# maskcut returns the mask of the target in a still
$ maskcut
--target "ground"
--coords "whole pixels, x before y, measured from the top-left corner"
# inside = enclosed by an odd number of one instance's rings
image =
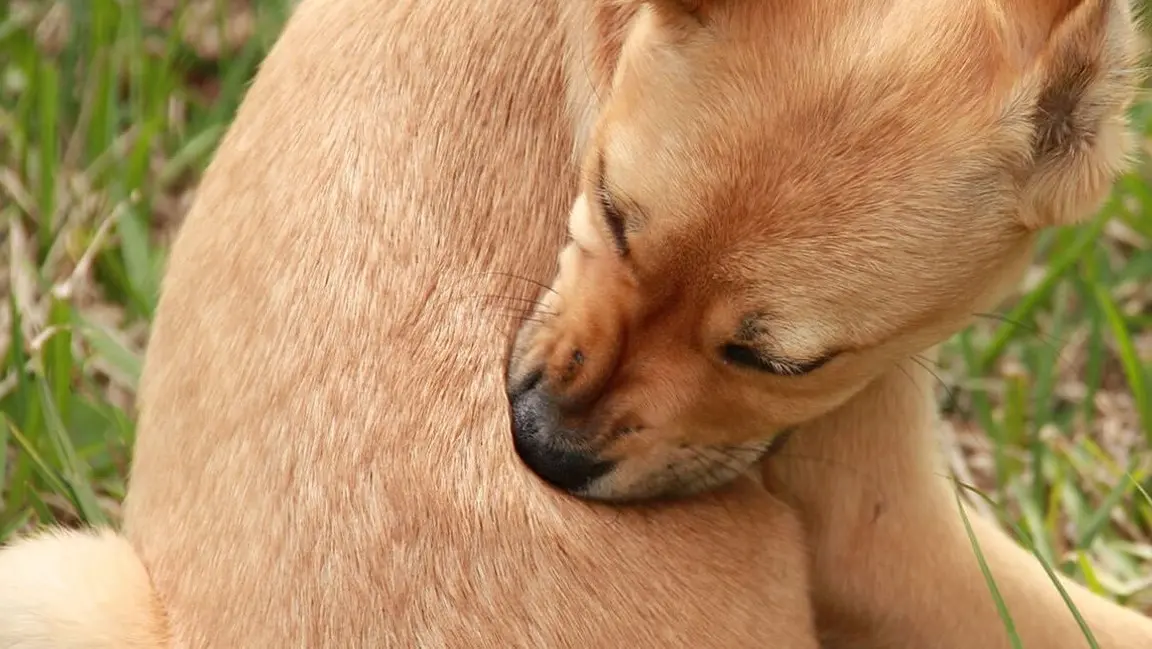
[[[288,13],[289,0],[8,0],[0,4],[0,288],[0,515],[0,540],[39,524],[69,524],[117,522],[134,433],[133,400],[167,246],[195,191],[196,183],[258,64]],[[1088,224],[1046,234],[1033,266],[1018,294],[946,345],[935,371],[947,420],[942,431],[955,479],[980,513],[997,520],[1049,565],[1113,599],[1152,612],[1152,214],[1152,165],[1143,151],[1137,168],[1118,183],[1111,201]],[[1132,113],[1144,134],[1152,133],[1152,102],[1144,100]]]

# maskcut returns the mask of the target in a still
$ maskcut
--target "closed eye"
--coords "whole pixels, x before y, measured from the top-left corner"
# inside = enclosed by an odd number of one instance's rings
[[[829,358],[825,358],[814,362],[800,363],[770,358],[750,346],[731,343],[721,346],[721,354],[725,362],[745,368],[780,376],[800,376],[811,372],[823,365]]]
[[[596,185],[596,191],[601,213],[607,225],[618,251],[623,255],[627,255],[629,251],[626,235],[626,224],[623,215],[618,208],[611,194],[607,189],[604,172],[604,159],[601,154]]]

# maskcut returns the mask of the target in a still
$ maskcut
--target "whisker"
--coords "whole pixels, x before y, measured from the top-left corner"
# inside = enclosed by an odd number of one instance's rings
[[[713,463],[712,478],[718,485],[735,480],[736,476],[741,476],[744,472],[744,468],[743,463],[717,448],[713,448],[712,452],[719,452],[721,456],[714,456]]]
[[[538,308],[534,308],[530,303],[517,303],[517,300],[507,300],[485,299],[490,296],[476,299],[482,303],[480,305],[482,310],[490,311],[494,310],[512,313],[526,316],[530,315],[548,317],[555,317],[560,314],[554,311]],[[502,303],[504,302],[512,302],[512,304]]]
[[[511,303],[503,303],[499,301],[486,301],[478,305],[480,310],[485,311],[499,311],[518,314],[556,317],[556,313],[534,309],[529,305]]]
[[[926,363],[917,356],[912,356],[910,359],[934,377],[937,381],[946,391],[948,400],[954,402],[956,401],[956,394],[953,388],[948,384]]]
[[[735,445],[726,445],[722,447],[733,451],[742,451],[761,455],[767,451],[768,443],[757,443],[759,444]]]
[[[689,481],[685,487],[690,491],[696,491],[695,486],[700,482],[702,474],[706,473],[708,463],[706,458],[695,448],[690,448],[693,452],[693,458],[695,461],[695,467],[688,475]]]
[[[473,284],[478,283],[470,281],[486,276],[498,276],[510,278],[544,290],[553,293],[557,292],[549,286],[536,280],[526,277],[510,273],[499,271],[482,271],[461,276],[456,278],[452,281],[445,284],[437,293],[441,296],[447,295],[447,299],[451,299],[452,296],[457,295],[462,287],[466,288],[469,283]],[[496,287],[476,287],[491,290]]]
[[[720,459],[721,466],[726,473],[725,477],[729,481],[739,476],[746,475],[753,464],[736,458],[730,458],[726,457]]]
[[[497,271],[488,271],[477,273],[471,276],[493,275],[500,276],[522,281],[554,294],[558,294],[557,291],[550,286],[539,281],[526,277],[512,273]]]
[[[541,306],[544,304],[539,300],[499,294],[477,294],[473,295],[460,296],[449,302],[456,302],[468,300],[500,300],[525,304],[529,304],[535,306]]]
[[[698,474],[703,474],[704,478],[708,485],[714,484],[717,479],[715,475],[715,462],[702,452],[698,450],[694,450],[699,461],[699,469]]]
[[[518,309],[514,307],[506,307],[499,305],[487,305],[481,310],[486,313],[501,313],[511,315],[515,317],[521,317],[533,319],[533,321],[546,322],[558,314],[547,312],[541,312],[522,309]]]
[[[751,453],[755,454],[751,457],[743,457],[736,455],[735,451],[742,450],[722,447],[714,447],[714,450],[722,454],[733,463],[732,467],[739,467],[734,469],[735,472],[742,473],[755,463],[763,452],[746,449]]]
[[[926,397],[930,396],[925,391],[923,387],[908,371],[903,364],[898,363],[896,366],[900,371],[921,394],[921,395]]]
[[[974,316],[1004,323],[1027,331],[1032,334],[1054,353],[1055,359],[1063,364],[1067,362],[1067,355],[1065,350],[1070,340],[1059,338],[1042,330],[1037,326],[1025,323],[1000,314],[990,313],[973,313]]]
[[[496,317],[491,320],[514,320],[522,322],[530,322],[542,325],[549,324],[550,319],[546,314],[543,316],[522,310],[493,308],[485,310],[485,313]]]
[[[692,449],[696,454],[706,460],[705,470],[710,481],[708,488],[726,484],[745,472],[752,463],[737,457],[720,447],[706,447],[702,449]],[[704,454],[707,452],[717,454],[710,457]]]
[[[1003,323],[1025,330],[1035,335],[1055,350],[1058,350],[1068,342],[1055,337],[1043,331],[1037,326],[1013,319],[1005,315],[996,313],[980,313],[972,313],[973,316]]]
[[[542,325],[548,324],[548,320],[544,319],[536,318],[529,316],[521,316],[517,314],[509,313],[500,313],[496,315],[506,316],[510,319],[515,319],[524,322],[530,322]]]
[[[921,354],[917,354],[913,356],[913,357],[925,363],[937,368],[941,368],[941,363],[937,360],[931,359]]]
[[[603,104],[603,100],[601,96],[596,82],[589,67],[589,56],[582,55],[578,57],[581,62],[584,74],[587,80],[590,89],[595,100],[595,105],[598,107]],[[587,42],[598,42],[603,38],[599,35],[592,34]],[[586,25],[588,30],[594,30],[595,20]]]

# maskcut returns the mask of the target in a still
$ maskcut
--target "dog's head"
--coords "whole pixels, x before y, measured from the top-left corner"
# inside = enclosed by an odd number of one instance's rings
[[[851,1],[665,0],[635,3],[584,159],[583,186],[570,214],[570,242],[560,255],[558,275],[516,337],[508,376],[517,450],[527,464],[549,481],[585,498],[624,500],[692,493],[730,481],[756,460],[777,434],[837,407],[895,361],[936,344],[966,324],[973,313],[993,307],[1029,260],[1032,235],[1041,228],[1077,222],[1100,206],[1131,147],[1124,114],[1135,92],[1136,32],[1124,0],[857,0]]]

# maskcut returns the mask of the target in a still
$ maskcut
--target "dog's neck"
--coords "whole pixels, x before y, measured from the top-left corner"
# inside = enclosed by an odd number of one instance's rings
[[[1081,646],[1080,629],[1038,561],[991,522],[970,512],[967,525],[958,508],[954,484],[945,467],[937,438],[938,414],[933,393],[937,378],[923,365],[908,359],[885,373],[842,407],[794,432],[782,450],[764,463],[765,484],[799,510],[811,542],[813,598],[819,625],[829,646],[952,646],[1007,647],[1007,639],[972,547],[975,538],[1003,597],[1013,611],[1029,608],[1030,614],[1017,619],[1016,627],[1025,646],[1059,647]],[[1148,646],[1152,622],[1116,606],[1062,577],[1061,584],[1092,629],[1101,647]],[[942,637],[963,638],[964,644],[932,644]],[[967,611],[962,618],[948,614],[948,610]]]
[[[809,516],[808,525],[816,527],[869,525],[891,508],[934,507],[942,504],[940,499],[951,497],[950,485],[933,431],[937,423],[934,387],[937,380],[926,368],[908,359],[889,370],[841,407],[817,420],[797,429],[782,449],[766,465],[766,481],[786,487],[782,490]],[[925,484],[937,487],[925,490]]]
[[[891,636],[891,613],[917,610],[905,598],[932,598],[934,576],[918,573],[916,566],[931,565],[937,556],[947,565],[956,558],[967,560],[962,518],[957,516],[954,491],[943,462],[935,430],[938,420],[934,396],[935,377],[923,366],[908,359],[887,371],[844,405],[816,421],[796,429],[782,450],[764,463],[764,481],[769,488],[799,510],[812,543],[814,600],[818,621],[832,646],[875,646],[916,646],[923,639],[916,624],[899,622],[894,625],[903,632]],[[985,603],[986,594],[968,572],[952,569],[961,579],[951,586]],[[885,553],[913,544],[915,557],[891,557]]]

